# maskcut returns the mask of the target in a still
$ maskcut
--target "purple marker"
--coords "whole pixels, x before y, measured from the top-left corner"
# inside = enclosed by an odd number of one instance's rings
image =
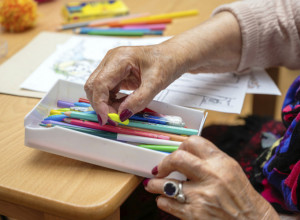
[[[69,102],[61,100],[58,100],[57,103],[57,107],[62,108],[68,108],[76,106],[74,104],[74,103]]]

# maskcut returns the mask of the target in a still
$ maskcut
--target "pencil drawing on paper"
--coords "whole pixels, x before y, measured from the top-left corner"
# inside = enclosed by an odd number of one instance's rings
[[[230,97],[215,95],[203,94],[187,92],[182,91],[180,92],[176,90],[170,89],[165,89],[155,97],[155,100],[163,102],[171,102],[178,105],[187,106],[198,108],[204,108],[208,106],[223,107],[221,106],[233,107],[231,102],[235,99],[231,97]],[[176,96],[176,100],[174,100],[174,96]]]
[[[98,51],[96,52],[101,56],[89,56],[87,55],[95,52],[92,52],[90,47],[84,39],[82,39],[71,47],[64,51],[58,56],[56,58],[51,68],[55,74],[58,74],[66,80],[76,82],[85,82],[89,76],[96,68],[109,49],[125,45],[129,46],[133,44],[129,41],[114,41],[114,44],[107,47],[104,44],[100,49],[99,46],[95,47]]]
[[[100,61],[98,60],[94,60],[84,57],[84,52],[85,50],[83,41],[79,41],[77,45],[69,50],[63,51],[65,52],[59,55],[53,64],[52,68],[54,72],[54,73],[62,75],[66,80],[71,81],[82,82],[86,81],[88,77],[95,69]]]
[[[248,83],[248,88],[252,89],[255,88],[260,88],[260,85],[258,80],[255,76],[254,74],[250,74],[249,80]]]

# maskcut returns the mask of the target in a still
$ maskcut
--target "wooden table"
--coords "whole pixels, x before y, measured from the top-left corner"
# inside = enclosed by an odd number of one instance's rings
[[[24,130],[23,123],[25,115],[38,103],[38,99],[0,94],[0,101],[0,156],[0,214],[19,219],[120,219],[119,207],[139,184],[143,178],[132,175],[47,153],[24,146]],[[180,33],[195,26],[209,17],[213,9],[219,5],[230,1],[206,0],[154,0],[150,1],[144,0],[124,0],[130,9],[131,13],[149,12],[154,14],[192,9],[196,9],[200,12],[198,16],[176,19],[165,31],[166,36]],[[39,5],[38,9],[40,14],[35,28],[22,33],[2,33],[0,37],[8,42],[8,55],[0,60],[0,64],[4,62],[28,43],[41,31],[54,31],[61,21],[60,12],[62,5],[69,0],[55,0],[50,2]]]

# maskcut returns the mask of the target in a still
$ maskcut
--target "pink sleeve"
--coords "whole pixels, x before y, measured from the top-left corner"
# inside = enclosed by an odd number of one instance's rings
[[[251,67],[265,67],[285,66],[292,69],[300,68],[300,0],[247,0],[245,1],[239,1],[229,4],[223,5],[215,9],[214,14],[223,11],[229,11],[235,15],[240,25],[242,36],[242,54],[238,70],[241,71]]]

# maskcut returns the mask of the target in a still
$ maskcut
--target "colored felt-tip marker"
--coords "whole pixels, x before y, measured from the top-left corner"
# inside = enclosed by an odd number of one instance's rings
[[[59,121],[49,120],[44,120],[40,123],[45,124],[59,125],[63,125],[66,126],[66,125],[74,127],[81,127],[79,126],[74,125]]]
[[[116,133],[108,132],[103,131],[94,129],[86,128],[78,126],[71,125],[66,123],[62,124],[46,124],[42,123],[41,126],[48,127],[54,127],[56,126],[65,128],[88,134],[89,134],[100,137],[115,140],[117,140],[117,135]]]
[[[95,30],[85,31],[80,29],[76,29],[75,28],[74,33],[79,34],[97,35],[112,36],[143,36],[144,34],[144,32],[142,31],[137,31],[119,30],[120,31],[114,30]]]
[[[162,30],[158,30],[144,29],[132,29],[126,28],[128,29],[118,28],[82,28],[78,29],[75,29],[74,31],[75,33],[84,34],[88,34],[92,32],[97,33],[111,33],[115,32],[118,36],[120,32],[125,34],[130,33],[130,35],[135,33],[139,33],[138,34],[142,32],[145,35],[162,35],[163,33],[163,31]]]
[[[128,21],[114,22],[109,24],[110,27],[121,27],[127,25],[137,25],[154,24],[164,24],[171,23],[172,21],[172,19],[159,19],[153,18],[155,19],[149,18],[151,19],[146,19],[138,21]]]
[[[50,109],[50,116],[53,115],[59,115],[64,113],[61,111],[56,110],[52,109],[51,111]]]
[[[60,100],[58,100],[57,103],[57,107],[62,108],[68,108],[76,106],[74,104],[74,103],[66,101]]]
[[[184,127],[185,125],[184,121],[183,120],[180,116],[168,115],[163,115],[159,116],[152,113],[147,112],[143,112],[138,114],[137,115],[144,118],[153,120],[158,121],[164,122],[168,125],[175,126]],[[158,123],[160,122],[155,122]],[[163,124],[162,122],[161,124]]]
[[[130,120],[129,124],[125,126],[141,128],[152,130],[155,130],[164,132],[177,134],[184,135],[196,135],[198,134],[198,130],[181,127],[166,125],[145,122]]]
[[[50,123],[46,123],[50,121],[43,121],[40,125],[40,126],[47,127],[54,127],[56,126],[77,131],[96,136],[109,139],[116,140],[124,142],[130,142],[139,144],[143,143],[152,146],[161,146],[164,144],[168,144],[169,148],[166,152],[170,152],[171,148],[172,149],[178,148],[178,145],[182,144],[181,143],[181,142],[170,141],[166,140],[143,137],[139,136],[116,133],[111,132],[103,131],[96,129],[88,128],[69,124],[65,123],[60,123],[54,122],[54,124]],[[153,150],[155,150],[155,147],[153,147]],[[164,147],[160,148],[161,149]]]
[[[62,120],[66,118],[69,117],[63,114],[58,114],[56,115],[51,115],[45,118],[44,120],[49,120],[60,121],[64,121]]]
[[[91,104],[83,102],[75,102],[74,105],[78,107],[91,107]]]
[[[124,29],[143,29],[158,30],[165,30],[166,28],[166,24],[149,24],[147,25],[128,25],[121,27]]]
[[[70,111],[68,112],[64,112],[64,116],[65,115],[72,118],[87,120],[91,121],[98,122],[98,119],[96,114],[91,114],[83,112],[80,112]]]
[[[170,153],[176,151],[178,148],[178,146],[162,145],[139,145],[137,146],[153,150],[165,152],[169,152]]]
[[[100,124],[96,122],[86,121],[79,120],[79,119],[66,118],[65,117],[64,122],[79,126],[97,129],[101,130],[106,131],[123,134],[133,135],[145,137],[161,139],[165,140],[169,140],[171,138],[170,137],[163,135],[155,134],[150,132],[139,131],[127,128],[117,127],[119,126],[103,125],[98,125]]]
[[[145,137],[132,135],[123,135],[119,137],[118,136],[118,140],[130,142],[145,144],[158,145],[165,145],[174,146],[178,146],[183,142],[174,141],[159,139]]]
[[[184,141],[189,137],[187,136],[186,136],[174,134],[169,133],[165,132],[151,130],[150,132],[152,133],[164,135],[170,137],[170,140],[175,141],[183,142]],[[136,130],[144,131],[149,132],[149,130],[147,129],[132,127],[131,128],[131,129]],[[127,126],[119,125],[121,127],[125,127]]]
[[[168,116],[160,117],[151,115],[151,114],[144,113],[142,114],[136,114],[130,117],[131,120],[143,121],[146,122],[159,124],[175,126],[184,127],[185,125],[185,123],[183,122],[181,117],[177,116]]]
[[[90,101],[88,99],[84,98],[79,98],[78,102],[81,102],[90,103]]]
[[[199,130],[180,127],[165,125],[158,124],[152,123],[129,120],[129,123],[124,126],[141,128],[152,130],[161,131],[165,132],[183,135],[197,135]],[[91,121],[98,122],[98,120],[97,115],[93,114],[88,114],[81,112],[64,112],[65,115],[72,118],[87,120]]]
[[[70,107],[70,108],[69,112],[71,109],[71,111],[75,111],[84,112],[93,111],[93,108],[91,106],[87,107],[73,106],[75,107]]]

